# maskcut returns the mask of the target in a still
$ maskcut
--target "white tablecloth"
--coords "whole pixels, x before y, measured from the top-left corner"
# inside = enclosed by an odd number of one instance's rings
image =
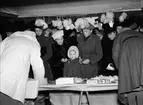
[[[112,90],[117,90],[118,88],[118,84],[97,84],[99,85],[95,84],[70,84],[60,85],[50,84],[46,84],[48,85],[43,85],[39,87],[39,91],[50,90],[63,90],[78,91],[97,91]]]
[[[53,102],[53,105],[78,105],[79,99],[79,94],[81,93],[75,92],[50,92],[50,100],[52,104]],[[99,92],[95,93],[97,92],[92,92],[91,94],[89,91],[90,96],[89,94],[90,105],[118,105],[117,98],[117,92],[115,91],[109,92],[109,91],[104,93],[100,92],[102,93]],[[88,105],[87,102],[87,100],[86,95],[83,95],[82,99],[81,99],[82,101],[80,102],[84,103],[81,105]]]
[[[39,91],[44,91],[48,90],[50,94],[50,100],[53,104],[54,105],[78,105],[79,97],[80,92],[83,91],[88,91],[90,95],[89,98],[91,103],[89,104],[94,105],[117,105],[117,94],[118,84],[87,84],[79,84],[57,85],[52,85],[48,84],[50,85],[44,85],[39,87]],[[82,103],[87,103],[87,99],[85,95],[83,95],[82,99]]]

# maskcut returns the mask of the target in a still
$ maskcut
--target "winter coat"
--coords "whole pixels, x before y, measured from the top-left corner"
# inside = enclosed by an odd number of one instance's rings
[[[100,59],[101,59],[103,55],[102,51],[101,42],[98,36],[97,36],[93,34],[92,33],[86,41],[84,39],[84,35],[81,34],[79,37],[78,42],[78,46],[80,54],[80,58],[81,56],[82,60],[89,59],[90,61],[90,63],[88,64],[83,64],[83,70],[84,68],[83,72],[84,78],[89,78],[97,76],[98,72],[98,64],[97,64]]]

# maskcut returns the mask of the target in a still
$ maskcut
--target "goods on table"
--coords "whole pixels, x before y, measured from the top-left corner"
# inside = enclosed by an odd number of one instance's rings
[[[100,75],[100,76],[95,77],[87,80],[86,83],[89,84],[110,84],[115,83],[113,84],[118,83],[118,76],[104,76]]]
[[[82,83],[83,81],[83,79],[75,77],[62,77],[57,79],[56,79],[55,83],[58,84],[71,84]]]
[[[78,84],[82,83],[87,84],[114,84],[118,83],[118,76],[103,76],[102,75],[92,78],[88,79],[84,79],[76,77],[61,77],[55,80],[55,82],[57,85],[62,84],[60,85],[65,84]]]

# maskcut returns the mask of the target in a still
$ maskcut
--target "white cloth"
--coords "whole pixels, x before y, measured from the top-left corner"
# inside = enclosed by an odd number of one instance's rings
[[[21,101],[22,103],[24,102],[26,87],[30,65],[31,63],[34,74],[34,78],[37,80],[42,81],[44,78],[44,73],[45,73],[42,59],[40,57],[40,46],[35,36],[36,36],[34,32],[30,31],[26,31],[22,32],[17,32],[13,33],[10,37],[8,37],[0,43],[0,92],[1,92],[13,98],[14,99]]]
[[[52,92],[48,95],[50,95],[50,101],[52,104],[53,105],[78,105],[79,101],[79,92],[55,92],[55,93],[53,92],[52,94]],[[90,92],[89,95],[90,93],[89,97],[90,105],[119,105],[118,101],[117,100],[117,93],[110,91],[112,92],[104,92],[106,93],[102,92],[101,93],[97,92]],[[89,105],[87,99],[86,95],[84,93],[81,99],[81,101],[82,105]]]

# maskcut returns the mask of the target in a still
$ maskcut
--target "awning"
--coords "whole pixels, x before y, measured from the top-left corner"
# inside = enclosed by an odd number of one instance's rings
[[[111,10],[116,12],[125,11],[130,11],[141,10],[141,7],[143,7],[143,0],[94,0],[90,0],[87,2],[88,1],[82,2],[84,1],[80,2],[67,3],[51,4],[35,5],[27,6],[23,6],[11,8],[7,7],[3,8],[0,9],[0,12],[10,13],[11,14],[18,15],[18,17],[29,17],[46,16],[54,16],[69,15],[92,14],[100,13],[105,12]]]

